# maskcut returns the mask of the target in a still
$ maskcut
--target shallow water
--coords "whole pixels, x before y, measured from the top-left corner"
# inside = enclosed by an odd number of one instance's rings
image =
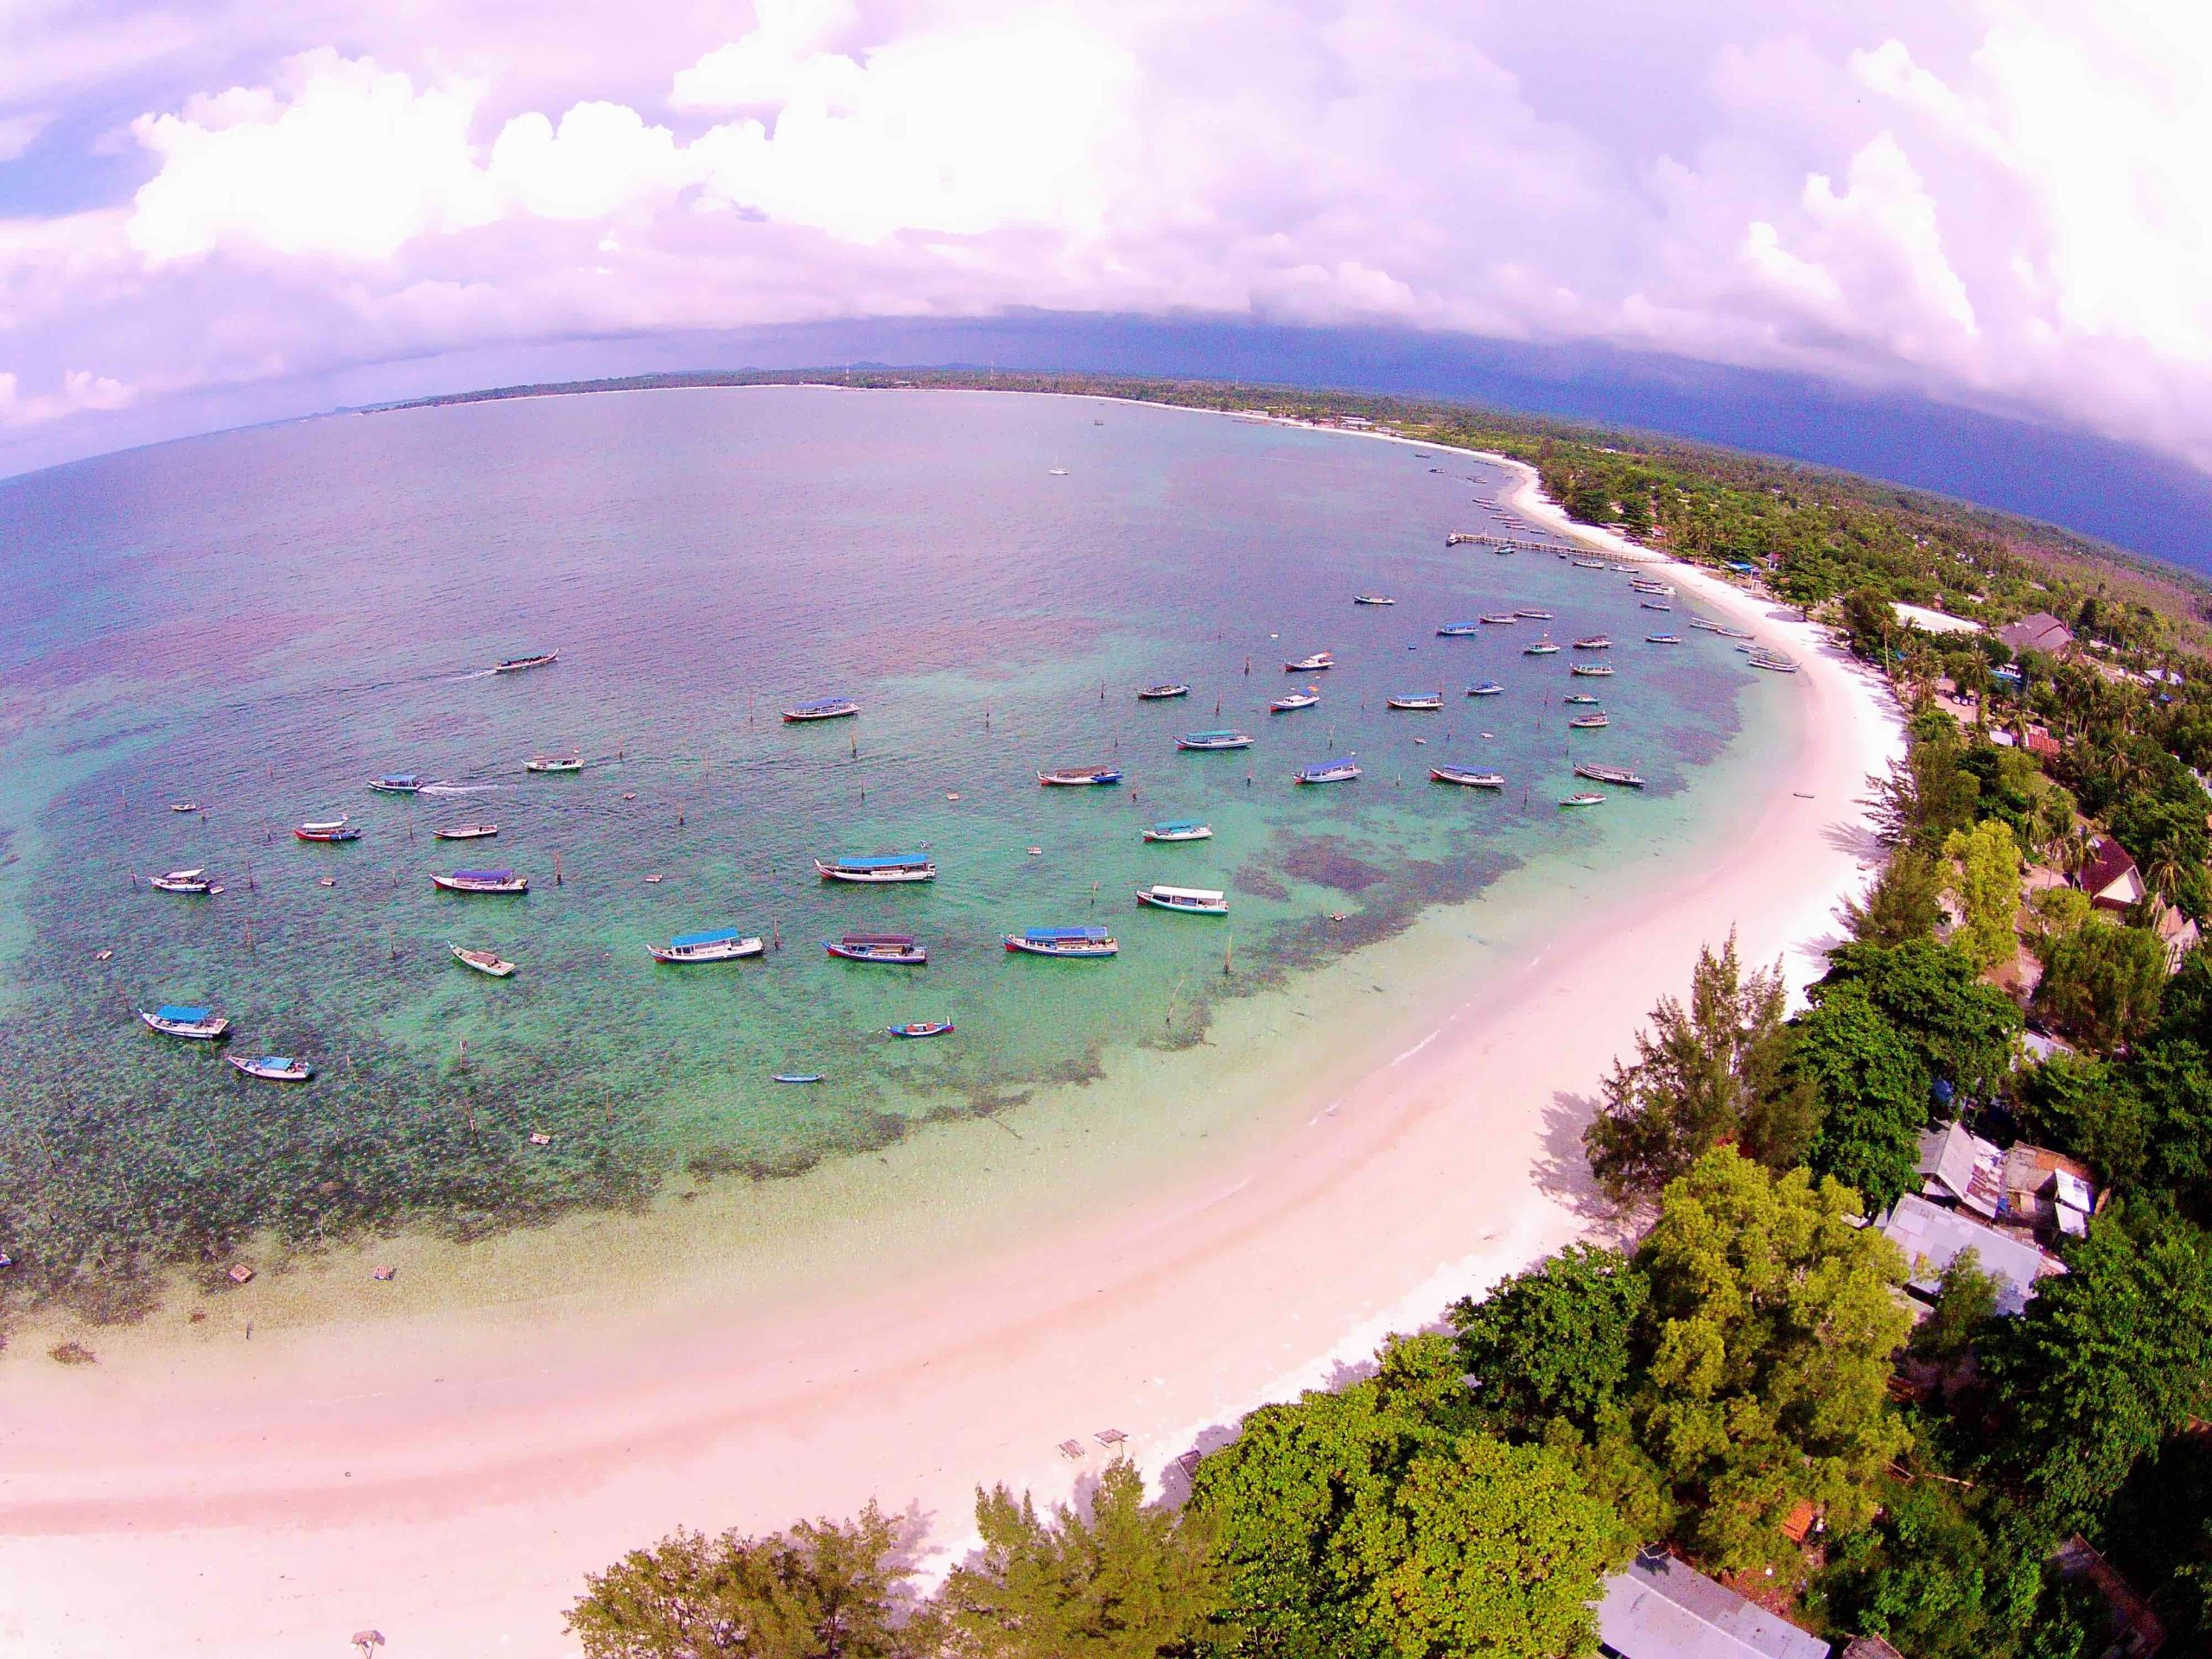
[[[0,1063],[15,1108],[0,1122],[0,1211],[19,1287],[96,1287],[121,1306],[158,1259],[209,1257],[261,1225],[297,1238],[423,1222],[463,1236],[582,1205],[645,1206],[672,1171],[774,1174],[892,1141],[920,1119],[1002,1109],[1098,1073],[1119,1046],[1193,1043],[1228,997],[1281,989],[1527,861],[1556,861],[1567,884],[1695,833],[1671,801],[1731,746],[1751,680],[1728,641],[1692,631],[1678,648],[1641,644],[1661,623],[1617,575],[1444,543],[1503,480],[1465,457],[1179,412],[1072,399],[785,389],[530,400],[304,423],[142,451],[2,484],[0,855]],[[132,1007],[201,1000],[232,1015],[240,1051],[305,1053],[322,1069],[304,1089],[264,1084],[137,1027]],[[861,890],[818,882],[814,855],[925,847],[943,872],[933,886]],[[644,950],[675,932],[728,924],[781,940],[763,962],[670,969]],[[1122,939],[1118,960],[1078,964],[1008,957],[997,937],[1025,926],[1098,923]],[[912,931],[932,953],[916,971],[830,962],[819,942],[849,929]],[[1573,756],[1635,765],[1652,786],[1586,814],[1561,813]],[[1131,892],[1148,879],[1230,890],[1226,920],[1140,912]],[[1616,677],[1583,683],[1521,645],[1610,632]],[[430,870],[506,864],[533,879],[519,900],[436,893]],[[1128,769],[1121,789],[1042,790],[1037,767],[1101,760]],[[201,864],[228,889],[212,900],[162,896],[132,878]],[[835,693],[862,702],[858,720],[787,728],[778,709]],[[288,825],[346,812],[366,833],[348,848],[298,844]],[[1439,640],[1437,625],[1521,605],[1557,618]],[[1427,784],[1438,758],[1504,772],[1502,795]],[[1351,752],[1366,770],[1356,784],[1293,788],[1294,767]],[[447,941],[492,945],[522,966],[496,982],[452,963]],[[1253,734],[1249,752],[1178,754],[1175,733],[1220,726]],[[1141,825],[1189,816],[1214,825],[1211,842],[1146,846]],[[368,775],[410,769],[447,783],[413,800],[368,794]],[[1565,692],[1599,692],[1613,724],[1568,739]],[[529,755],[576,750],[590,763],[575,777],[524,775]],[[436,844],[430,826],[488,817],[497,841]],[[1326,645],[1342,664],[1326,676],[1287,676],[1282,660]],[[896,1043],[887,1023],[953,1018],[950,1038]],[[1386,712],[1386,695],[1443,689],[1441,714]],[[1321,707],[1270,717],[1267,699],[1311,681]],[[557,648],[552,668],[493,677],[493,660]],[[1188,700],[1137,703],[1137,684],[1190,681]]]

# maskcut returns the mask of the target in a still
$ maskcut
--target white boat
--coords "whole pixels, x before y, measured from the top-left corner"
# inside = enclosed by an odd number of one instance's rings
[[[1572,729],[1602,729],[1609,725],[1608,718],[1602,711],[1573,717],[1568,723]]]
[[[1595,781],[1614,785],[1640,789],[1645,787],[1645,781],[1640,775],[1627,768],[1589,763],[1578,764],[1574,769],[1576,775]]]
[[[1436,637],[1451,638],[1473,637],[1479,633],[1481,624],[1474,622],[1463,622],[1446,625],[1436,629]]]
[[[822,879],[856,884],[907,883],[935,880],[937,874],[935,864],[922,855],[886,854],[815,861],[815,868]]]
[[[1503,788],[1505,781],[1502,774],[1445,764],[1438,764],[1430,767],[1430,776],[1433,781],[1465,786],[1496,790]]]
[[[1036,775],[1039,785],[1064,787],[1104,786],[1120,784],[1124,775],[1121,768],[1110,765],[1084,767],[1060,768],[1038,772]]]
[[[1092,926],[1052,928],[1033,928],[1002,937],[1002,944],[1008,952],[1072,959],[1092,960],[1111,957],[1118,954],[1118,944],[1106,929]]]
[[[1491,626],[1516,626],[1520,620],[1516,613],[1484,613],[1478,618],[1481,624]]]
[[[1362,774],[1362,770],[1351,759],[1346,759],[1311,765],[1301,768],[1294,775],[1294,782],[1299,785],[1318,785],[1357,779]]]
[[[1535,607],[1516,607],[1515,613],[1517,617],[1526,620],[1554,620],[1554,613],[1548,609]]]
[[[505,674],[517,672],[550,664],[557,659],[557,652],[540,653],[503,660],[493,666],[494,674]]]
[[[1561,798],[1559,804],[1561,808],[1581,808],[1602,804],[1605,798],[1599,793],[1580,792]]]
[[[454,958],[467,967],[490,976],[503,978],[512,975],[517,964],[502,958],[493,950],[467,949],[449,943],[448,947]]]
[[[525,771],[533,773],[565,773],[580,772],[583,768],[583,762],[579,753],[563,757],[539,756],[534,757],[525,763]]]
[[[1606,650],[1611,648],[1613,642],[1609,636],[1600,634],[1578,639],[1573,642],[1575,650]]]
[[[1284,663],[1285,671],[1290,672],[1306,672],[1326,671],[1334,668],[1333,652],[1327,651],[1320,651],[1305,658]]]
[[[151,1031],[186,1040],[207,1041],[220,1039],[231,1028],[228,1019],[203,1006],[163,1005],[155,1011],[137,1010],[138,1016]]]
[[[225,1057],[228,1064],[244,1074],[262,1080],[285,1082],[306,1082],[314,1076],[314,1068],[306,1059],[291,1057],[268,1055],[247,1058],[232,1054]]]
[[[1250,735],[1232,730],[1213,730],[1181,734],[1176,740],[1176,747],[1181,751],[1203,752],[1239,750],[1250,747],[1254,741]]]
[[[497,823],[486,823],[433,830],[433,839],[443,841],[462,841],[496,836],[499,831]]]
[[[1197,821],[1169,821],[1153,824],[1141,830],[1141,839],[1147,842],[1166,843],[1190,842],[1211,839],[1214,833],[1210,826]]]
[[[168,893],[192,895],[206,895],[219,891],[201,869],[193,868],[168,872],[148,878],[156,890]]]
[[[1754,650],[1747,658],[1752,667],[1772,671],[1791,673],[1798,672],[1798,665],[1795,661],[1771,652]]]
[[[1188,888],[1154,884],[1151,887],[1137,889],[1136,897],[1144,905],[1179,912],[1208,916],[1226,916],[1229,908],[1225,894],[1223,891]]]
[[[1169,700],[1187,696],[1192,690],[1188,683],[1165,683],[1140,688],[1135,694],[1139,700]]]
[[[765,942],[757,936],[744,936],[736,929],[720,929],[676,936],[665,945],[651,945],[647,950],[656,961],[669,963],[714,963],[757,956],[765,952]]]
[[[385,775],[371,779],[367,786],[375,792],[410,795],[419,794],[429,781],[416,773]]]
[[[1366,594],[1354,595],[1353,601],[1354,605],[1371,607],[1386,607],[1394,606],[1398,602],[1393,598],[1379,594]]]
[[[1502,695],[1504,689],[1499,683],[1485,681],[1468,688],[1467,692],[1468,696],[1490,696]]]
[[[1305,691],[1290,693],[1272,701],[1269,705],[1269,712],[1273,715],[1314,707],[1320,701],[1318,690],[1310,688]]]
[[[786,723],[801,723],[849,718],[860,713],[860,705],[850,698],[838,697],[802,703],[782,711],[782,720]]]
[[[431,877],[435,886],[442,890],[461,893],[518,895],[528,893],[529,879],[505,869],[480,869],[476,870],[456,870],[449,874],[434,873]]]
[[[1571,673],[1575,676],[1586,677],[1612,677],[1616,671],[1610,664],[1576,663],[1572,665]]]
[[[168,810],[175,813],[195,813],[202,810],[198,803],[190,801],[181,801],[169,804]]]
[[[1386,697],[1386,709],[1402,711],[1440,711],[1443,706],[1443,695],[1440,691],[1433,694],[1416,694]]]
[[[1560,648],[1557,644],[1545,640],[1532,644],[1523,648],[1523,654],[1533,656],[1556,654],[1560,652]]]

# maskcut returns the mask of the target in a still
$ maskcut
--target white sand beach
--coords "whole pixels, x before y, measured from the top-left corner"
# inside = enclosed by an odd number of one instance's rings
[[[1356,1075],[1312,1078],[1311,1109],[1282,1133],[988,1251],[920,1262],[890,1283],[759,1317],[674,1296],[625,1312],[533,1313],[478,1324],[394,1322],[302,1340],[140,1351],[112,1367],[16,1369],[0,1440],[0,1651],[30,1656],[338,1656],[353,1630],[381,1629],[395,1659],[565,1655],[560,1616],[586,1573],[679,1525],[769,1530],[802,1515],[849,1513],[869,1499],[915,1515],[933,1552],[962,1546],[976,1483],[1001,1481],[1059,1498],[1108,1455],[1096,1433],[1115,1429],[1154,1477],[1192,1446],[1218,1444],[1238,1410],[1290,1394],[1590,1226],[1573,1177],[1575,1133],[1604,1071],[1661,995],[1682,989],[1696,950],[1735,927],[1748,961],[1783,959],[1794,985],[1815,976],[1840,899],[1866,880],[1866,779],[1902,750],[1887,691],[1808,626],[1707,575],[1670,565],[1667,575],[1700,610],[1737,619],[1795,657],[1793,747],[1721,857],[1620,888],[1570,942],[1531,937],[1481,994],[1413,1009],[1395,1058]],[[1568,528],[1523,467],[1515,506],[1533,519]]]

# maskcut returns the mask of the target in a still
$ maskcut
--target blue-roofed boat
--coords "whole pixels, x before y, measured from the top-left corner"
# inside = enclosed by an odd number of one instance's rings
[[[1198,821],[1182,820],[1158,823],[1144,829],[1141,833],[1142,839],[1148,842],[1175,842],[1199,841],[1211,838],[1214,833],[1209,825]]]
[[[782,719],[786,723],[798,723],[847,718],[856,715],[860,710],[859,703],[849,698],[838,697],[801,703],[783,711]]]
[[[1332,669],[1335,665],[1332,652],[1324,650],[1299,659],[1285,662],[1285,671],[1293,672],[1322,671]]]
[[[927,950],[911,936],[849,933],[837,941],[824,941],[825,949],[830,956],[844,960],[893,965],[914,966],[926,964]]]
[[[928,1038],[950,1033],[956,1029],[951,1020],[931,1021],[918,1021],[887,1027],[887,1033],[895,1038],[914,1039]]]
[[[230,1029],[230,1021],[207,1007],[194,1005],[162,1005],[154,1011],[137,1010],[139,1019],[150,1029],[162,1034],[188,1040],[208,1041],[222,1039]]]
[[[1169,700],[1188,696],[1192,688],[1185,683],[1166,683],[1141,688],[1135,692],[1138,700]]]
[[[1301,767],[1294,775],[1294,783],[1300,785],[1318,785],[1357,779],[1361,774],[1361,768],[1351,760],[1347,758]]]
[[[1226,916],[1229,907],[1225,893],[1218,890],[1186,888],[1154,883],[1150,887],[1138,889],[1135,896],[1142,905],[1185,913],[1213,917]]]
[[[1440,711],[1443,705],[1443,693],[1440,691],[1434,693],[1417,694],[1406,694],[1386,697],[1386,708],[1392,710],[1407,711]]]
[[[461,893],[515,895],[526,893],[529,884],[528,879],[507,869],[455,870],[449,874],[434,873],[431,877],[435,886],[442,890]]]
[[[933,862],[925,855],[896,853],[853,857],[842,857],[831,861],[815,860],[817,874],[825,880],[859,884],[904,883],[935,880],[938,871]]]
[[[1490,696],[1501,695],[1504,689],[1501,683],[1492,681],[1484,681],[1468,688],[1467,695],[1471,696]]]
[[[1124,774],[1120,767],[1109,766],[1054,769],[1038,772],[1036,775],[1039,785],[1049,786],[1092,786],[1117,785],[1122,780]]]
[[[314,1076],[314,1068],[308,1060],[293,1057],[266,1055],[247,1058],[231,1053],[225,1058],[230,1065],[245,1075],[261,1080],[295,1083],[307,1082]]]
[[[1273,700],[1269,705],[1269,714],[1279,714],[1314,707],[1320,700],[1318,690],[1310,687],[1304,691],[1289,693]]]
[[[1440,626],[1436,631],[1437,637],[1452,638],[1473,637],[1480,633],[1481,625],[1477,622],[1461,622]]]
[[[493,672],[501,674],[516,672],[550,664],[557,659],[557,651],[505,659],[494,665]]]
[[[1431,766],[1430,775],[1433,781],[1465,786],[1497,790],[1505,786],[1503,774],[1446,764]]]
[[[1181,734],[1175,740],[1178,750],[1198,752],[1239,750],[1249,747],[1254,741],[1249,734],[1231,730],[1213,730]]]
[[[721,962],[762,955],[766,945],[759,936],[748,936],[735,929],[717,929],[676,936],[665,945],[648,945],[649,953],[658,962],[678,964]]]
[[[1054,928],[1033,928],[1003,937],[1002,943],[1008,952],[1075,959],[1098,959],[1114,957],[1118,953],[1118,944],[1105,928],[1092,926]]]
[[[1681,635],[1671,633],[1650,633],[1644,636],[1646,643],[1671,645],[1683,643]]]
[[[411,795],[419,793],[427,785],[428,780],[416,773],[385,775],[371,779],[367,786],[372,791],[384,793]]]

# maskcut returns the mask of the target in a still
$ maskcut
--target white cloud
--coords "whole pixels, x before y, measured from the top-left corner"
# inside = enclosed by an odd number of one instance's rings
[[[602,219],[643,197],[671,195],[698,177],[702,163],[678,146],[668,128],[649,125],[628,106],[601,102],[576,104],[562,117],[557,130],[545,116],[532,111],[508,122],[491,149],[488,180],[502,200],[532,213],[555,219]]]
[[[670,101],[677,110],[742,111],[783,104],[791,95],[802,67],[824,54],[823,49],[857,27],[858,15],[852,0],[760,0],[755,29],[740,39],[720,47],[676,75]]]
[[[10,427],[35,425],[87,410],[112,410],[125,407],[134,400],[135,391],[115,379],[81,370],[66,371],[57,391],[47,394],[26,396],[22,393],[18,375],[13,372],[0,372],[0,426]]]

